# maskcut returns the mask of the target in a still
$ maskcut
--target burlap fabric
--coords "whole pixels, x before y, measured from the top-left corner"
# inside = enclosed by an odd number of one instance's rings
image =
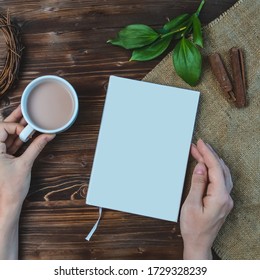
[[[260,101],[260,39],[259,35],[260,19],[260,0],[241,0],[217,19],[204,28],[205,47],[203,51],[204,62],[203,69],[203,75],[198,86],[192,88],[201,92],[200,102],[194,135],[194,141],[200,138],[211,144],[222,157],[230,168],[233,177],[234,187],[231,195],[235,203],[234,208],[228,217],[214,244],[214,249],[222,259],[260,259],[260,192],[259,159],[260,143],[259,139],[260,125],[259,107]],[[220,52],[229,72],[231,72],[228,50],[234,46],[242,48],[245,55],[247,83],[247,96],[248,106],[243,109],[237,109],[226,100],[215,78],[212,73],[206,56],[213,52]],[[186,88],[191,88],[178,77],[173,69],[171,53],[160,63],[143,79],[155,83]],[[186,182],[190,181],[191,174],[189,165]]]

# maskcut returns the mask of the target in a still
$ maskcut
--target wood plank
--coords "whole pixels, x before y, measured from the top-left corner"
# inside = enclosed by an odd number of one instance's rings
[[[200,0],[146,0],[142,1],[136,0],[110,0],[80,0],[74,1],[62,0],[26,0],[22,2],[17,0],[4,1],[0,0],[1,12],[5,13],[7,8],[22,28],[22,36],[25,47],[20,74],[20,79],[16,86],[1,103],[1,114],[5,117],[19,104],[21,95],[27,83],[39,75],[54,74],[63,77],[73,84],[79,96],[80,108],[78,119],[70,129],[57,137],[48,145],[35,162],[32,174],[31,188],[22,211],[20,226],[20,258],[25,259],[181,259],[183,246],[178,224],[105,209],[100,226],[90,242],[86,242],[84,238],[95,222],[98,214],[97,209],[85,205],[85,198],[93,161],[109,75],[117,75],[141,80],[165,55],[149,62],[129,62],[130,52],[105,43],[111,38],[124,26],[134,23],[141,23],[160,28],[167,20],[185,12],[194,12],[198,6]],[[237,1],[227,0],[221,1],[213,0],[207,2],[201,14],[201,19],[204,25],[214,19]],[[27,143],[18,154],[23,152]],[[5,47],[1,41],[0,48]],[[2,53],[0,59],[5,58]]]

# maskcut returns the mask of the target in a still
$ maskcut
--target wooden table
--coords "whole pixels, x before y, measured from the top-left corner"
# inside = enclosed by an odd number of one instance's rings
[[[141,80],[164,56],[149,62],[129,62],[129,51],[106,44],[107,40],[115,36],[122,27],[134,23],[142,23],[158,28],[166,22],[166,18],[172,18],[184,12],[192,13],[198,6],[200,0],[142,0],[110,0],[79,0],[75,1],[61,0],[42,0],[6,1],[0,0],[1,13],[6,13],[7,8],[23,30],[23,42],[25,47],[19,81],[16,88],[10,91],[7,99],[1,100],[1,113],[6,117],[20,102],[20,98],[24,88],[33,78],[47,74],[59,75],[73,84],[79,96],[80,109],[77,121],[67,132],[57,136],[55,140],[46,147],[35,163],[32,173],[31,188],[23,207],[20,224],[20,259],[181,259],[183,246],[179,225],[173,223],[105,209],[101,223],[90,242],[85,241],[85,237],[98,217],[98,209],[85,205],[85,199],[92,166],[109,75],[117,75]],[[202,23],[206,24],[228,9],[237,0],[211,0],[206,3],[201,14]],[[1,50],[5,45],[1,41]]]

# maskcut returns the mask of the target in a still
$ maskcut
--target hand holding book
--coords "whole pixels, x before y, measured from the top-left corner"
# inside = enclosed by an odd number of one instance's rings
[[[190,191],[182,207],[180,220],[182,236],[184,241],[184,259],[212,259],[211,248],[217,235],[227,216],[233,207],[233,201],[230,195],[231,190],[233,186],[232,180],[229,169],[210,146],[199,140],[197,145],[192,144],[191,153],[192,155],[198,162],[193,172],[191,187]]]

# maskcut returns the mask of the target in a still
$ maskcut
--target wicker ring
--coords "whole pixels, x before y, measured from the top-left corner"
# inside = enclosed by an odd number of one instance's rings
[[[0,14],[0,29],[2,30],[7,49],[7,54],[5,60],[4,66],[0,75],[0,98],[2,98],[5,93],[13,86],[14,82],[18,79],[18,75],[23,47],[21,43],[20,36],[20,28],[12,22],[11,23],[9,12],[6,17]]]

